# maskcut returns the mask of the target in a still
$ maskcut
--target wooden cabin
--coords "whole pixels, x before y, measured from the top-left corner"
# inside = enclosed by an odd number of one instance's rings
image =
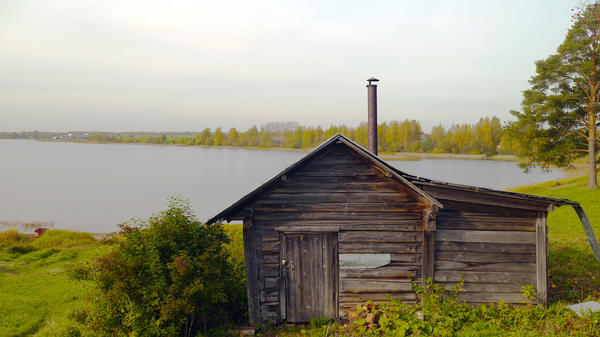
[[[325,142],[303,158],[207,222],[212,223],[222,221],[243,220],[243,228],[249,301],[250,322],[306,322],[316,317],[340,318],[367,300],[384,301],[387,294],[407,302],[415,302],[417,298],[411,284],[432,278],[435,282],[450,286],[465,277],[461,299],[469,303],[504,302],[518,304],[527,299],[522,295],[522,286],[531,285],[537,290],[537,302],[545,305],[547,298],[547,214],[556,206],[579,204],[571,201],[440,182],[403,173],[345,137],[338,134]]]

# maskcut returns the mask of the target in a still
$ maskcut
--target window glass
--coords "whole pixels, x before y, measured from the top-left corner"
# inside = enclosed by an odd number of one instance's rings
[[[391,254],[339,254],[339,262],[340,268],[374,268],[386,265],[391,262]]]

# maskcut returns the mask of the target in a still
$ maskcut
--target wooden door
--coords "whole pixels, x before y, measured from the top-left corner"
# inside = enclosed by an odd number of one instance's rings
[[[283,286],[285,294],[284,302],[281,307],[288,322],[308,322],[313,318],[337,318],[337,275],[338,271],[337,244],[337,235],[333,233],[303,234],[284,234],[282,254],[282,270],[285,282]]]

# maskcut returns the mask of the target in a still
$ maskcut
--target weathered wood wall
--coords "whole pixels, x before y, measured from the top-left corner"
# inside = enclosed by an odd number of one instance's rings
[[[503,301],[514,304],[520,304],[527,299],[522,294],[522,287],[530,284],[536,287],[536,222],[539,212],[531,211],[489,207],[485,211],[477,210],[481,206],[464,202],[453,206],[454,209],[445,209],[439,212],[437,220],[437,230],[435,238],[435,269],[434,280],[449,287],[457,283],[461,277],[465,280],[460,298],[468,303],[479,303]]]
[[[366,300],[385,300],[385,294],[408,301],[415,301],[416,297],[412,291],[411,282],[421,281],[423,212],[425,206],[413,191],[389,177],[343,145],[339,144],[286,176],[271,189],[260,196],[249,206],[253,211],[252,227],[256,269],[258,301],[257,321],[278,321],[286,316],[282,310],[284,297],[280,271],[280,233],[304,231],[324,231],[337,232],[339,253],[391,253],[391,264],[373,269],[339,269],[339,311],[341,316]]]
[[[286,269],[281,267],[282,241],[287,233],[331,232],[339,254],[390,254],[390,264],[375,268],[338,268],[333,295],[340,316],[346,315],[367,300],[384,301],[387,294],[410,303],[418,300],[412,290],[412,283],[421,282],[428,276],[449,287],[463,278],[465,282],[460,298],[469,303],[484,303],[502,300],[508,303],[521,304],[525,299],[521,287],[532,284],[538,292],[538,302],[545,303],[547,291],[546,256],[546,220],[548,202],[420,180],[412,182],[444,205],[440,210],[408,186],[395,180],[390,173],[373,165],[359,154],[342,144],[330,147],[318,156],[286,173],[276,184],[255,197],[246,207],[251,215],[244,219],[250,315],[252,322],[268,321],[278,322],[286,318]]]

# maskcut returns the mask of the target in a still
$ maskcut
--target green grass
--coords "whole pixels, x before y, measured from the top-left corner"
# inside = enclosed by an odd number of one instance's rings
[[[92,286],[88,281],[77,280],[69,276],[70,271],[80,264],[90,263],[94,258],[108,251],[109,247],[96,241],[92,235],[87,233],[51,230],[38,239],[19,233],[15,230],[0,232],[0,336],[64,336],[74,323],[70,317],[71,313],[86,306],[85,298]],[[578,217],[570,207],[561,207],[549,214],[549,258],[550,302],[579,302],[591,298],[600,299],[600,263],[595,261]],[[517,188],[517,192],[569,199],[580,202],[594,226],[596,235],[600,234],[600,190],[591,191],[587,189],[587,178],[581,177]],[[232,240],[228,246],[233,260],[244,261],[241,225],[226,225],[225,229]],[[313,329],[299,335],[322,335],[326,328]],[[581,323],[575,318],[569,318],[575,324]]]
[[[86,298],[93,286],[90,281],[80,280],[70,276],[82,265],[89,264],[96,258],[109,250],[109,246],[96,241],[90,233],[59,230],[50,230],[38,238],[11,229],[0,233],[0,337],[11,336],[68,336],[68,329],[78,325],[70,316],[73,312],[85,308]],[[241,268],[235,272],[245,275],[243,244],[241,225],[226,225],[225,229],[232,241],[227,245],[235,265]]]
[[[50,230],[34,241],[32,246],[40,248],[71,248],[81,246],[87,246],[96,242],[92,234],[85,232],[79,232],[60,230]]]
[[[86,281],[75,280],[69,276],[69,270],[75,265],[88,262],[109,248],[97,242],[90,234],[86,233],[51,230],[37,239],[29,235],[21,234],[13,230],[0,232],[0,336],[64,336],[67,328],[73,324],[69,316],[71,312],[85,305],[84,297],[89,291],[91,285]]]
[[[549,297],[550,301],[558,301],[575,302],[584,301],[589,296],[600,299],[600,263],[596,262],[579,219],[571,207],[564,206],[558,208],[549,214],[548,223],[549,252],[548,257],[548,265],[550,284],[550,290]],[[513,190],[517,192],[569,199],[580,203],[592,223],[597,238],[600,233],[600,189],[592,190],[587,190],[587,176],[521,187]]]
[[[0,247],[6,247],[13,246],[13,245],[26,243],[31,241],[29,236],[26,235],[18,232],[17,230],[11,229],[13,230],[8,230],[1,232],[0,233]]]

